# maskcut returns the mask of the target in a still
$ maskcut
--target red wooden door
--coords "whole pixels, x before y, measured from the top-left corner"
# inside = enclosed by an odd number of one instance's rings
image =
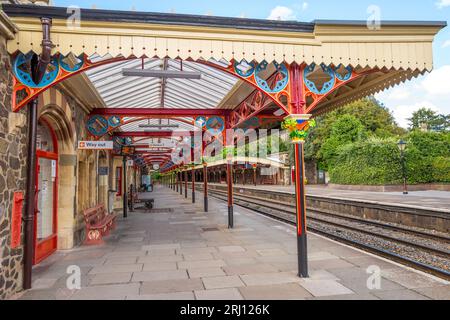
[[[57,250],[57,224],[58,176],[58,156],[57,141],[53,131],[48,124],[44,122],[38,126],[38,141],[36,159],[36,187],[35,208],[34,241],[35,247],[34,264],[38,264]]]

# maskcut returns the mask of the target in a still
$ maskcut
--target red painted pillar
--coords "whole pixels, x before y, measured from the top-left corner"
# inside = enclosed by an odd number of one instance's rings
[[[208,185],[208,174],[207,163],[203,163],[203,179],[204,187],[203,185],[204,193],[204,211],[207,212],[208,212],[208,189],[207,191]]]
[[[305,178],[304,151],[303,140],[298,143],[295,143],[294,149],[295,163],[295,174],[294,178],[295,184],[296,208],[297,224],[297,240],[298,262],[298,273],[299,277],[304,278],[308,277],[307,241],[306,214]],[[295,63],[289,66],[290,96],[290,108],[291,114],[298,115],[304,115],[305,113],[306,100],[304,95],[303,86],[304,81],[303,76],[304,67]]]
[[[307,248],[307,240],[306,217],[306,204],[305,181],[304,151],[304,150],[303,143],[295,143],[295,187],[297,222],[297,235],[298,257],[298,261],[299,277],[308,277]]]
[[[234,226],[233,202],[233,168],[232,161],[231,159],[227,159],[227,187],[228,203],[227,201],[228,207],[228,228],[233,228]]]
[[[192,190],[192,203],[195,203],[195,171],[194,166],[191,171],[192,179],[191,178],[192,182],[192,186],[191,184]]]
[[[184,177],[185,193],[185,198],[187,198],[187,191],[188,179],[187,168],[184,172]]]
[[[179,172],[180,177],[179,182],[180,180],[180,195],[183,195],[183,171],[180,170],[180,174]]]

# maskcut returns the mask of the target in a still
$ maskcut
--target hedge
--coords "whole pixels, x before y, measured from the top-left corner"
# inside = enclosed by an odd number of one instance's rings
[[[343,184],[381,185],[398,184],[402,183],[402,170],[399,151],[397,145],[397,140],[391,139],[370,138],[356,143],[350,143],[340,147],[336,150],[337,156],[333,165],[330,169],[330,178],[332,183]],[[409,184],[428,183],[437,182],[450,183],[450,133],[433,133],[413,132],[404,138],[408,143],[405,154],[406,170]]]
[[[330,178],[332,183],[343,184],[360,184],[375,185],[394,184],[401,183],[402,177],[400,158],[399,151],[395,141],[391,140],[383,140],[372,138],[371,139],[345,145],[338,150],[338,155],[335,163],[330,171]]]

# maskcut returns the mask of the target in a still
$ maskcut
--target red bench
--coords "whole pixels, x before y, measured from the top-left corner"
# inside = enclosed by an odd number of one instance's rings
[[[103,244],[103,237],[109,235],[110,231],[115,228],[115,220],[116,216],[112,214],[107,214],[104,204],[100,204],[92,208],[87,209],[83,211],[84,218],[86,226],[86,238],[84,244],[89,245]]]

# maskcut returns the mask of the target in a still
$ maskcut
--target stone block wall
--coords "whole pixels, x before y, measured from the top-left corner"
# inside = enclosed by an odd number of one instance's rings
[[[4,38],[0,37],[0,299],[6,299],[22,289],[22,265],[23,247],[21,246],[15,249],[11,249],[10,245],[11,237],[10,233],[11,229],[11,219],[14,191],[25,191],[26,179],[27,147],[27,119],[25,111],[15,114],[11,112],[12,76],[10,72],[11,68],[10,58],[6,51],[6,43]]]

